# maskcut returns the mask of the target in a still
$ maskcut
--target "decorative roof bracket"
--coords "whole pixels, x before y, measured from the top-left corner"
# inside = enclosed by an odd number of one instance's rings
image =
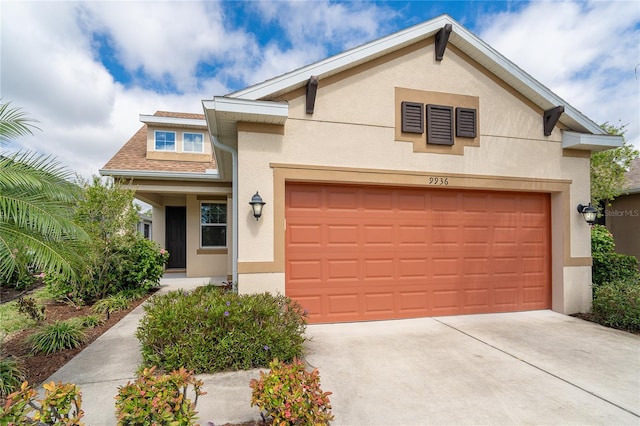
[[[439,30],[435,37],[435,57],[436,61],[442,61],[443,59],[445,50],[448,42],[449,36],[452,30],[452,24],[446,24],[443,28]]]
[[[543,118],[544,136],[550,136],[561,115],[564,111],[564,106],[557,106],[544,112]]]
[[[313,114],[314,112],[315,102],[318,84],[319,80],[318,76],[311,76],[306,86],[306,114]]]

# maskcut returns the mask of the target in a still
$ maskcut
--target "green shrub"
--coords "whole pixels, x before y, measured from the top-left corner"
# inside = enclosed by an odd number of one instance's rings
[[[268,374],[260,372],[260,380],[253,379],[250,383],[252,390],[251,406],[255,405],[266,413],[266,417],[270,417],[275,425],[313,425],[328,424],[333,418],[329,397],[332,392],[323,392],[320,387],[320,378],[317,368],[310,372],[306,371],[302,362],[296,359],[290,364],[283,363],[276,359],[269,364],[270,370]]]
[[[25,371],[20,361],[11,357],[0,357],[0,400],[6,397],[16,390],[20,388],[21,383],[25,380]]]
[[[636,257],[613,252],[611,253],[593,255],[592,278],[594,288],[606,283],[633,280],[640,277],[640,273],[638,270],[638,260]]]
[[[117,293],[118,294],[126,298],[130,301],[132,302],[145,296],[149,293],[149,289],[141,288],[137,288],[133,289],[130,289],[122,290]]]
[[[59,300],[64,300],[69,299],[78,302],[82,301],[82,298],[78,297],[73,282],[63,276],[63,275],[55,273],[48,273],[43,277],[43,281],[47,289],[54,299]]]
[[[122,246],[120,256],[123,262],[119,265],[120,275],[117,281],[117,286],[118,290],[131,290],[142,289],[146,291],[158,286],[161,278],[164,272],[164,267],[169,258],[169,254],[166,250],[162,249],[153,241],[148,240],[138,235],[134,240],[132,244]]]
[[[640,331],[640,280],[636,279],[629,279],[631,280],[610,282],[604,283],[594,289],[592,312],[594,320],[603,325],[615,328],[631,331]]]
[[[601,225],[593,225],[591,229],[591,245],[592,255],[605,254],[614,252],[615,246],[613,235],[609,231],[605,226]]]
[[[118,425],[168,425],[183,426],[192,425],[197,418],[195,409],[199,396],[206,394],[201,389],[203,382],[195,379],[193,375],[184,369],[177,370],[165,375],[155,375],[155,367],[140,372],[135,381],[119,388],[116,398],[116,413],[118,420]],[[185,396],[190,385],[195,389],[195,399],[193,403]]]
[[[92,314],[77,318],[77,320],[82,327],[87,328],[94,328],[103,324],[104,320],[103,316],[98,314]]]
[[[34,352],[41,352],[46,354],[50,354],[65,349],[72,349],[81,346],[86,340],[84,329],[77,321],[70,320],[66,321],[57,321],[44,327],[30,336],[28,340],[31,345]]]
[[[595,288],[605,283],[634,280],[640,279],[640,275],[638,259],[633,256],[619,254],[614,251],[615,247],[613,236],[603,225],[594,225],[591,230],[591,235],[592,257],[593,261],[592,270],[592,281]]]
[[[122,294],[118,293],[113,295],[108,296],[100,300],[93,305],[93,312],[100,314],[106,314],[108,318],[111,313],[118,312],[126,309],[131,305],[131,300],[126,294]]]
[[[81,425],[80,420],[84,414],[81,408],[81,394],[79,388],[73,384],[52,383],[42,384],[46,394],[42,400],[35,400],[39,393],[32,389],[27,382],[23,382],[19,390],[9,395],[5,406],[0,413],[0,425],[63,425],[68,426]]]
[[[176,291],[163,295],[152,297],[145,306],[145,314],[136,333],[142,344],[143,360],[146,366],[156,365],[168,371],[183,367],[198,373],[266,367],[274,357],[288,361],[302,355],[306,322],[299,304],[281,295],[262,294],[242,295],[220,291],[213,286],[207,286],[190,293]]]
[[[42,322],[46,319],[45,312],[45,307],[37,302],[33,297],[21,297],[16,302],[19,313],[26,315],[38,323]]]

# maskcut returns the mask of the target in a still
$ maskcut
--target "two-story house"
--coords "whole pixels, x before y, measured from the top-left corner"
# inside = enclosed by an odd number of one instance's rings
[[[115,178],[136,188],[136,198],[153,206],[152,239],[170,252],[168,268],[173,271],[184,271],[190,276],[200,277],[209,276],[226,277],[229,269],[228,243],[227,238],[229,226],[227,213],[231,194],[231,179],[220,174],[211,143],[204,115],[157,111],[154,115],[141,115],[140,120],[143,124],[139,131],[133,135],[104,167],[100,174]]]
[[[140,199],[153,205],[153,238],[172,252],[171,268],[185,268],[188,276],[231,276],[241,292],[281,292],[297,300],[308,310],[311,322],[333,322],[546,309],[569,313],[588,310],[591,302],[590,231],[577,206],[589,202],[589,159],[591,151],[620,146],[621,138],[608,135],[588,118],[449,17],[445,15],[237,92],[202,101],[204,116],[163,113],[142,117],[143,127],[104,168],[102,174],[130,181]],[[265,205],[257,221],[249,204],[258,191]]]

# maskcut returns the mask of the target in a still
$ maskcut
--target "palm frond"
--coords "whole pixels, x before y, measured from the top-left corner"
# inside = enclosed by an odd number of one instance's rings
[[[54,272],[58,273],[67,278],[72,278],[75,274],[73,266],[73,262],[77,255],[72,249],[74,244],[68,244],[64,241],[55,241],[43,239],[36,233],[29,232],[10,224],[0,222],[0,277],[10,277],[16,267],[16,250],[27,250],[30,258],[35,269],[48,273]]]
[[[34,123],[38,122],[37,120],[29,118],[25,112],[20,108],[15,108],[10,106],[10,102],[3,103],[0,97],[0,145],[4,144],[19,137],[33,134],[34,129],[40,130]]]
[[[0,154],[0,192],[11,192],[18,189],[25,194],[40,194],[54,200],[65,202],[75,202],[82,188],[72,182],[73,173],[51,156],[27,152],[20,152],[7,155]]]

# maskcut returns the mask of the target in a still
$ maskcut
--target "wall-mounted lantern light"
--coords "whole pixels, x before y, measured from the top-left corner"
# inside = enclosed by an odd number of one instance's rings
[[[589,225],[593,225],[595,223],[598,210],[589,203],[587,206],[580,204],[577,207],[578,212],[582,214],[584,218],[584,219]]]
[[[258,221],[262,214],[262,210],[264,205],[266,204],[262,199],[257,191],[252,197],[250,202],[248,203],[252,206],[253,214],[256,219],[256,221]]]

